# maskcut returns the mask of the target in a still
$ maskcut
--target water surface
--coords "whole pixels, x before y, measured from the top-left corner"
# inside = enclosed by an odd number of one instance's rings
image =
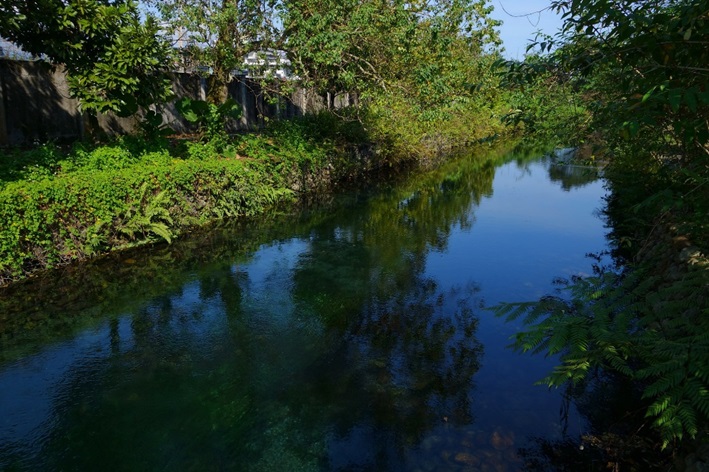
[[[524,449],[537,438],[552,441],[576,436],[586,428],[583,420],[558,392],[532,385],[553,366],[553,359],[517,355],[505,347],[518,326],[506,323],[482,307],[505,301],[530,300],[551,291],[553,278],[589,273],[592,262],[584,254],[605,249],[603,222],[596,216],[604,191],[601,183],[582,169],[554,167],[548,159],[518,160],[470,156],[439,169],[372,190],[348,193],[321,208],[252,224],[217,229],[162,249],[108,258],[83,269],[54,274],[45,284],[27,284],[3,294],[0,334],[0,470],[525,470]]]

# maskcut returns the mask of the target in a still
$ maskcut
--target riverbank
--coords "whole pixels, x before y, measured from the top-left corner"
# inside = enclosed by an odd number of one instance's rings
[[[356,180],[380,169],[395,170],[429,161],[436,152],[426,152],[404,157],[383,151],[380,145],[369,142],[359,123],[340,120],[330,115],[322,114],[298,120],[276,123],[261,133],[240,135],[226,142],[195,142],[184,139],[145,139],[126,137],[109,145],[93,146],[79,144],[68,150],[49,145],[23,151],[8,151],[0,171],[0,278],[0,287],[43,271],[131,247],[172,241],[195,228],[226,219],[257,215],[271,209],[294,203],[316,194],[329,191],[341,183]]]
[[[363,163],[351,158],[353,142],[348,137],[338,140],[314,135],[312,127],[321,123],[304,120],[283,124],[267,133],[239,136],[227,145],[211,142],[197,142],[184,139],[145,139],[126,137],[108,145],[90,146],[78,144],[67,151],[48,145],[25,151],[16,151],[6,158],[0,191],[0,283],[6,284],[38,272],[110,252],[141,245],[172,241],[191,229],[222,219],[256,215],[268,209],[295,201],[303,195],[327,187],[350,174]]]
[[[488,192],[495,167],[509,160],[509,147],[484,147],[454,154],[438,161],[418,161],[416,168],[373,171],[366,175],[360,174],[357,180],[337,182],[337,191],[310,192],[289,208],[271,208],[251,217],[231,218],[213,221],[202,226],[189,228],[188,233],[169,244],[137,245],[52,269],[44,270],[0,288],[0,360],[12,359],[33,349],[36,344],[59,335],[69,335],[115,312],[116,301],[131,306],[134,300],[150,299],[170,290],[177,290],[190,280],[220,268],[228,270],[235,261],[246,261],[263,245],[290,238],[293,234],[306,235],[316,226],[332,218],[341,217],[344,209],[354,206],[378,187],[401,187],[399,198],[405,200],[415,193],[428,192],[441,193],[439,181],[444,181],[447,190],[474,187],[479,195]],[[381,218],[395,226],[388,234],[393,234],[398,220],[396,207],[385,206]],[[430,237],[423,233],[413,232],[419,237]]]

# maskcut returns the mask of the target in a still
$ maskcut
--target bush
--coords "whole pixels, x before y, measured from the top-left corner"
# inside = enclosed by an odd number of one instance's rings
[[[0,283],[23,277],[35,270],[52,267],[100,253],[133,245],[164,240],[169,242],[187,227],[202,224],[217,219],[258,214],[275,205],[294,200],[297,190],[306,192],[307,175],[314,175],[329,166],[337,151],[332,141],[319,141],[311,136],[315,125],[306,120],[279,125],[262,135],[243,136],[220,151],[211,143],[184,143],[171,147],[164,141],[150,143],[134,138],[125,138],[113,144],[92,148],[80,145],[64,156],[56,147],[46,146],[30,151],[13,151],[1,173],[0,192]]]

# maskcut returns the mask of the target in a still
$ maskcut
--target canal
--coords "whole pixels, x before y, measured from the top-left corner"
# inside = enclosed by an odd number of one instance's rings
[[[606,249],[604,221],[598,216],[605,190],[593,169],[555,165],[552,158],[472,155],[453,160],[433,172],[419,173],[369,188],[349,191],[292,215],[275,214],[261,221],[220,226],[165,247],[112,256],[24,283],[2,293],[0,327],[0,470],[109,470],[398,471],[526,470],[529,451],[541,442],[578,438],[587,427],[583,417],[561,392],[533,385],[554,366],[554,359],[517,354],[506,347],[520,326],[495,317],[488,308],[500,302],[533,300],[553,291],[555,278],[589,274],[594,261],[585,255]]]

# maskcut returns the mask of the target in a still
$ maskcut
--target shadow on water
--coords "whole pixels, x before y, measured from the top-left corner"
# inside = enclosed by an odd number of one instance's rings
[[[579,384],[565,386],[567,399],[574,404],[587,423],[587,430],[579,437],[569,437],[562,440],[550,440],[546,438],[536,438],[531,445],[518,451],[527,472],[572,472],[579,471],[600,472],[610,470],[669,470],[671,462],[670,450],[663,451],[658,447],[659,437],[647,428],[646,401],[642,397],[642,389],[625,378],[610,372],[599,371],[594,375]]]
[[[475,212],[482,200],[491,196],[496,166],[507,158],[468,158],[449,163],[437,171],[337,197],[336,202],[295,215],[274,215],[268,222],[248,222],[211,229],[165,247],[113,256],[5,289],[0,300],[0,405],[0,470],[102,470],[110,463],[112,470],[470,470],[518,470],[521,466],[513,433],[498,424],[476,424],[479,398],[496,392],[479,392],[474,379],[482,367],[483,345],[479,338],[481,285],[468,279],[448,285],[427,274],[427,256],[447,251],[454,230],[469,231],[475,223]]]

